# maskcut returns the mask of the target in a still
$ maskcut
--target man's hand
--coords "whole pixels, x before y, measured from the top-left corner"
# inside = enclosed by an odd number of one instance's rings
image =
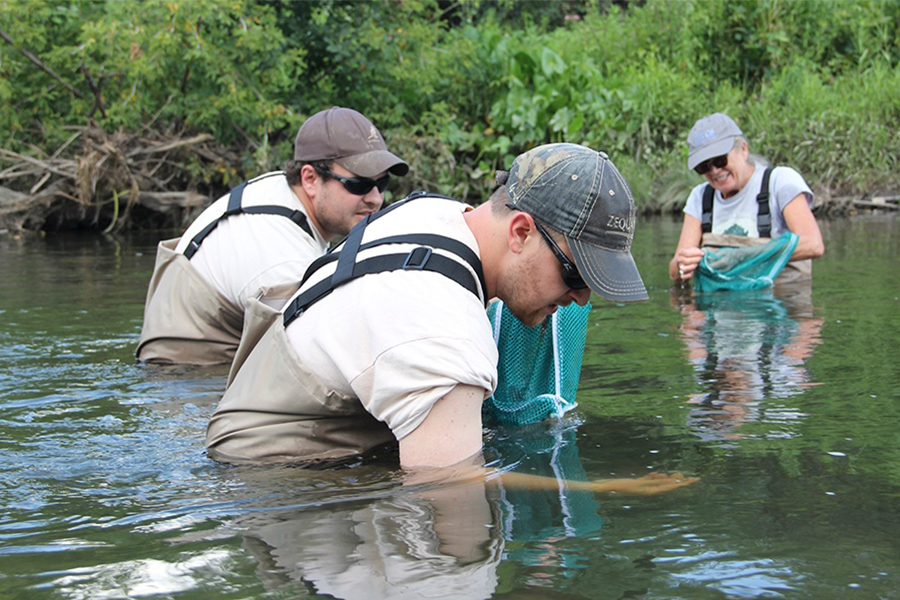
[[[653,494],[665,492],[700,481],[698,477],[687,477],[680,473],[669,474],[657,473],[652,473],[638,478],[628,478],[601,480],[590,482],[592,489],[598,492],[612,492],[642,494]]]

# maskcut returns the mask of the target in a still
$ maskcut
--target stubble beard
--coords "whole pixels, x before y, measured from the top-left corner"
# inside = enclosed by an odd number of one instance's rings
[[[535,303],[531,299],[537,278],[534,267],[530,262],[516,266],[508,279],[505,292],[501,298],[514,316],[527,326],[532,327],[539,325],[549,316],[546,312],[546,305],[542,306],[537,309],[529,309]]]

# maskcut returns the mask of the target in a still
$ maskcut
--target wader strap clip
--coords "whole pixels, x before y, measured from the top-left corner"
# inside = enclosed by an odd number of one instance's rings
[[[432,249],[427,247],[418,247],[411,251],[405,261],[402,268],[405,270],[410,270],[414,269],[418,270],[422,270],[432,254]]]

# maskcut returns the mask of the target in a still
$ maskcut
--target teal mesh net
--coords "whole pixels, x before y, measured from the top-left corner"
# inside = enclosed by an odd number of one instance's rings
[[[563,418],[522,426],[498,426],[484,444],[487,456],[496,455],[507,465],[514,465],[514,471],[558,480],[559,485],[540,489],[526,489],[519,486],[504,487],[502,477],[495,481],[499,491],[498,499],[502,512],[502,531],[505,539],[512,541],[543,541],[551,538],[584,537],[600,530],[604,522],[598,511],[600,507],[594,492],[587,490],[575,490],[564,481],[588,481],[589,477],[580,458],[577,444],[578,428],[583,422],[572,414]],[[508,551],[521,560],[539,557],[547,548],[520,543],[517,548],[509,547]]]
[[[695,290],[704,292],[723,289],[732,290],[755,290],[770,287],[789,260],[795,249],[799,239],[797,235],[791,232],[786,232],[780,236],[764,244],[746,247],[738,247],[708,248],[698,267],[695,277]]]
[[[575,304],[560,308],[540,325],[529,328],[514,317],[502,302],[497,301],[487,307],[499,353],[498,368],[498,385],[493,395],[483,403],[484,422],[519,425],[538,422],[549,417],[560,417],[576,405],[575,400],[583,357],[590,304],[582,307]]]

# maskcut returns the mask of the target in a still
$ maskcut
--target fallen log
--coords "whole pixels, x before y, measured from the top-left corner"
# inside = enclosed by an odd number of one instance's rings
[[[892,204],[884,199],[873,199],[871,200],[856,200],[852,201],[853,206],[857,208],[873,209],[900,210],[900,206],[895,200]]]
[[[106,231],[144,225],[167,227],[184,225],[187,218],[226,190],[216,188],[195,173],[235,173],[230,166],[238,161],[228,150],[215,146],[210,134],[185,135],[146,130],[139,134],[109,133],[95,126],[80,127],[62,146],[49,156],[31,155],[0,148],[0,229],[12,230],[51,228],[91,228]],[[132,222],[133,215],[137,215],[138,222]]]
[[[208,203],[209,197],[195,192],[185,191],[187,192],[140,192],[138,203],[145,208],[161,213],[170,213],[174,211],[179,211],[183,209],[196,209],[201,207]]]

